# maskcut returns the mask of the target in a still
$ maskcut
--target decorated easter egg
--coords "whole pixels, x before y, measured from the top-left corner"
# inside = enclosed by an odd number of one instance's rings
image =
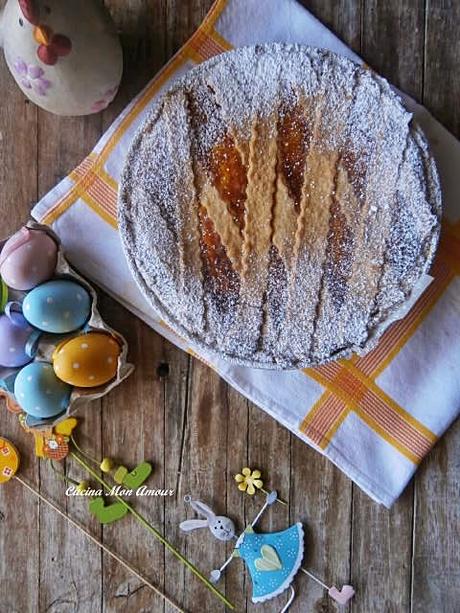
[[[76,282],[66,279],[57,279],[43,284],[32,290],[25,298],[23,302],[23,313],[29,323],[41,330],[51,333],[59,334],[72,332],[82,327],[90,317],[91,305],[91,298],[87,290]]]
[[[37,418],[48,418],[53,417],[65,411],[69,404],[72,387],[59,379],[56,376],[52,365],[44,362],[34,362],[24,367],[17,375],[14,385],[14,393],[16,400],[21,407],[27,414]]]
[[[28,290],[51,278],[56,268],[58,247],[54,240],[45,231],[30,229],[24,226],[6,242],[0,254],[0,272],[6,285],[17,290]]]
[[[6,63],[18,85],[26,96],[33,102],[46,110],[59,115],[84,115],[98,112],[107,107],[117,93],[122,73],[122,50],[115,26],[108,11],[100,0],[7,0],[1,3],[0,28],[2,33],[0,44],[4,48]]]
[[[56,375],[65,382],[77,387],[94,387],[102,385],[115,378],[117,371],[118,358],[121,351],[120,345],[111,335],[95,332],[91,332],[86,334],[64,341],[57,347],[53,355],[53,364]]]
[[[22,366],[31,361],[36,354],[40,332],[32,328],[21,314],[17,313],[6,314],[0,315],[0,366],[9,367],[13,368]]]

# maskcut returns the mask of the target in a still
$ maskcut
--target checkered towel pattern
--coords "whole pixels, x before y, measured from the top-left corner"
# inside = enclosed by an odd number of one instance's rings
[[[306,442],[324,454],[378,502],[390,506],[400,494],[423,458],[459,413],[460,403],[460,280],[460,209],[457,196],[459,181],[455,171],[460,167],[460,144],[425,109],[403,95],[404,101],[426,132],[438,162],[444,190],[445,221],[439,251],[431,272],[433,280],[421,294],[406,315],[387,330],[376,349],[367,355],[298,371],[270,372],[237,366],[203,355],[198,355],[233,386]],[[327,48],[361,62],[358,57],[294,0],[217,0],[199,29],[179,52],[128,106],[104,135],[87,158],[36,205],[33,214],[37,221],[51,225],[61,238],[69,258],[78,268],[161,334],[183,349],[195,353],[187,344],[162,322],[145,300],[130,275],[122,251],[117,228],[117,194],[118,182],[131,139],[156,99],[173,80],[204,60],[238,46],[275,41],[296,42]]]

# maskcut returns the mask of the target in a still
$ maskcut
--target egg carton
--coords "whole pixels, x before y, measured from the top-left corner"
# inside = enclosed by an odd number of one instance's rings
[[[58,246],[57,265],[52,279],[59,278],[73,280],[78,283],[87,290],[91,298],[91,315],[83,328],[67,334],[52,334],[44,332],[40,335],[36,354],[32,362],[42,361],[40,362],[52,363],[53,352],[59,344],[86,332],[102,332],[112,335],[118,342],[121,349],[118,359],[116,377],[106,384],[92,388],[82,388],[74,387],[70,399],[66,412],[49,419],[36,419],[26,415],[26,425],[39,428],[43,427],[50,428],[69,416],[78,412],[80,408],[90,401],[103,397],[130,375],[134,369],[134,365],[127,361],[128,344],[124,336],[105,323],[97,308],[97,295],[93,287],[69,265],[65,257],[59,238],[49,227],[30,221],[25,227],[35,230],[42,230],[52,237]],[[12,412],[23,413],[15,399],[11,384],[6,383],[2,392],[7,395],[7,406]],[[0,366],[0,381],[6,382],[14,380],[14,376],[23,368],[7,368]],[[15,290],[8,288],[8,301],[22,302],[28,292]],[[4,245],[9,237],[0,241],[0,254]]]

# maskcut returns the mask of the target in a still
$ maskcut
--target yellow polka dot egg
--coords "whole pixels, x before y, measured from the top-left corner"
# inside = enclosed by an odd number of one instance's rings
[[[53,367],[58,378],[67,383],[76,387],[88,388],[103,385],[116,377],[118,361],[121,350],[119,343],[109,334],[97,332],[90,332],[64,341],[57,346],[53,354]]]

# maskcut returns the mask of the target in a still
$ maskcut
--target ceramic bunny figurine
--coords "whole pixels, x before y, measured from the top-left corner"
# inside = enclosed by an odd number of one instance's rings
[[[7,0],[0,18],[0,44],[3,48],[7,65],[20,88],[31,101],[48,111],[60,115],[84,115],[98,112],[106,107],[116,95],[122,75],[122,50],[114,25],[102,2],[95,0]]]
[[[199,514],[207,519],[193,519],[184,521],[180,525],[180,529],[187,532],[200,528],[209,528],[211,532],[217,540],[227,541],[233,539],[235,535],[235,526],[232,520],[224,516],[216,516],[210,507],[198,500],[193,500],[187,495],[184,500],[190,503],[193,509]]]

